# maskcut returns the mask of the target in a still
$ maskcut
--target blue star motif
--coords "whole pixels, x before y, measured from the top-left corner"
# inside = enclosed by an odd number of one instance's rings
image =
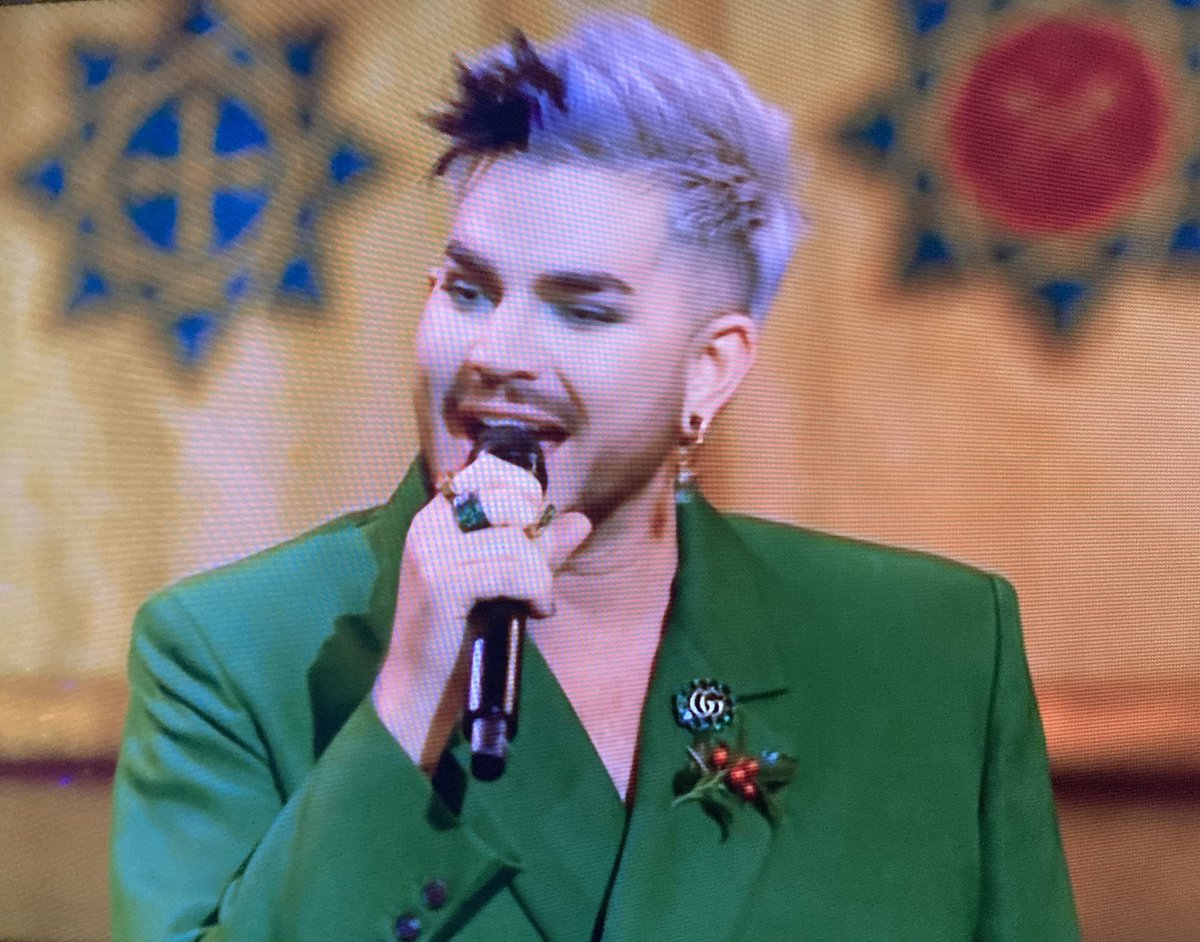
[[[322,30],[266,43],[254,43],[230,24],[211,0],[188,0],[176,25],[152,52],[78,47],[74,56],[79,119],[77,129],[26,168],[20,179],[27,192],[74,233],[65,305],[71,316],[135,301],[149,309],[164,327],[164,338],[182,365],[202,364],[227,320],[249,300],[266,297],[306,306],[319,305],[324,296],[317,239],[319,220],[332,201],[371,171],[374,159],[351,135],[326,125],[319,107],[319,85],[326,48]]]

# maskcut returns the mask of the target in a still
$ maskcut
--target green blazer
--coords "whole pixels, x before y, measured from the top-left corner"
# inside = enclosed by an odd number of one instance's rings
[[[111,879],[114,936],[117,940],[238,942],[423,939],[500,940],[812,940],[822,942],[1065,942],[1079,935],[1052,799],[1044,740],[1023,649],[1016,596],[1006,580],[949,561],[716,511],[699,496],[679,509],[680,560],[668,623],[642,715],[636,797],[627,810],[566,696],[532,642],[526,645],[521,722],[505,776],[488,784],[469,777],[467,743],[456,733],[431,783],[381,726],[368,696],[389,635],[404,535],[429,485],[418,460],[386,506],[340,518],[279,547],[156,593],[136,617],[129,664],[132,697],[115,781]],[[673,694],[695,677],[719,678],[739,697],[751,749],[779,749],[798,760],[797,777],[779,793],[783,816],[772,826],[750,806],[738,807],[726,836],[696,801],[672,807],[674,777],[686,764],[691,735],[674,721]]]

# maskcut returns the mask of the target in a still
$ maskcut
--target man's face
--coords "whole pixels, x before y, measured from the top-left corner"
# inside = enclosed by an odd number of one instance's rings
[[[579,509],[598,521],[639,490],[662,468],[678,442],[691,340],[698,321],[689,301],[697,295],[688,277],[695,260],[667,242],[667,191],[631,174],[576,165],[539,166],[516,158],[489,164],[474,177],[461,203],[418,330],[416,403],[423,450],[435,475],[463,467],[482,423],[518,418],[537,430],[546,459],[550,499],[561,509]]]

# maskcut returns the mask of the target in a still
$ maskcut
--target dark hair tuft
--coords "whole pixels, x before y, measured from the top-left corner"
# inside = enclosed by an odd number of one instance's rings
[[[452,144],[437,161],[432,170],[432,176],[441,176],[457,157],[467,154],[496,153],[513,149],[526,150],[532,123],[542,124],[542,96],[547,97],[561,111],[567,111],[564,80],[538,56],[521,30],[515,28],[510,39],[513,65],[501,62],[473,70],[456,57],[454,61],[458,71],[458,98],[441,110],[423,116],[426,123],[452,140]]]

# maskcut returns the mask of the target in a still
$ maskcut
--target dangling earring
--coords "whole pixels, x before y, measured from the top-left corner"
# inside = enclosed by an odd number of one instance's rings
[[[696,478],[693,466],[693,459],[696,450],[703,445],[708,423],[706,419],[693,412],[689,418],[689,434],[679,447],[678,464],[675,487],[676,502],[683,503],[689,501],[696,491]]]

